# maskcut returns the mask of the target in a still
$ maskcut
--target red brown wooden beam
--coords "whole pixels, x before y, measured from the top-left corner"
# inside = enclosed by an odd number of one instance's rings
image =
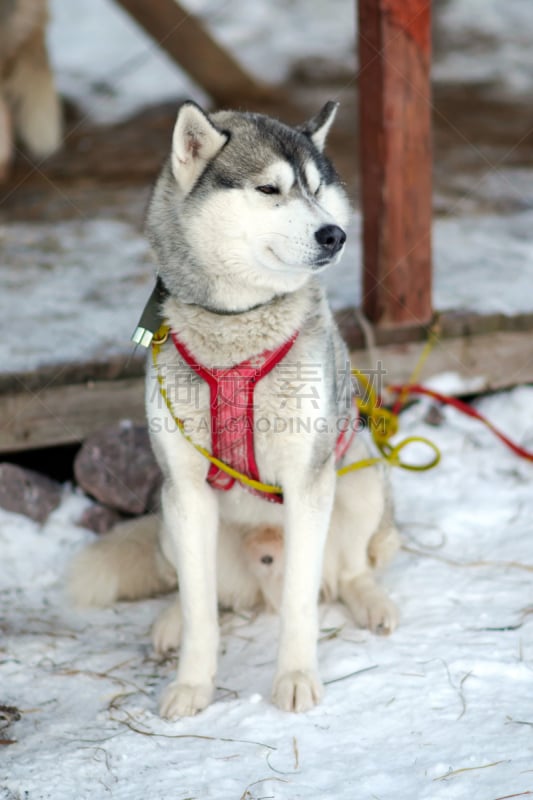
[[[218,106],[234,105],[267,104],[274,101],[274,92],[269,86],[253,79],[207,32],[197,18],[186,11],[174,0],[116,0],[156,41],[213,99]]]
[[[363,273],[363,311],[370,320],[382,326],[424,324],[431,319],[431,224],[432,220],[430,66],[431,56],[430,33],[430,0],[358,0],[360,158],[362,187],[364,268]]]

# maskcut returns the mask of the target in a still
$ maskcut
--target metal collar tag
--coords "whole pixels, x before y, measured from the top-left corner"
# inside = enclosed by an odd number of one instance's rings
[[[164,321],[161,312],[161,308],[162,304],[169,294],[160,277],[158,277],[154,288],[145,306],[137,326],[131,338],[134,343],[146,348],[150,346],[155,332],[160,328]]]

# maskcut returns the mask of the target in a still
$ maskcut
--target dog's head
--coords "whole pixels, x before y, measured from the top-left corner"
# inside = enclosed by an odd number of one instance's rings
[[[348,220],[349,208],[345,193],[330,162],[322,151],[337,108],[337,103],[327,103],[319,114],[303,125],[293,128],[269,117],[257,114],[223,111],[208,116],[195,103],[187,102],[179,110],[173,134],[171,157],[160,178],[149,209],[148,232],[159,259],[164,280],[172,291],[177,284],[173,270],[179,269],[182,285],[184,260],[190,269],[202,271],[213,281],[229,281],[245,290],[252,288],[278,293],[297,290],[314,274],[337,262],[342,252],[346,237],[343,229]]]

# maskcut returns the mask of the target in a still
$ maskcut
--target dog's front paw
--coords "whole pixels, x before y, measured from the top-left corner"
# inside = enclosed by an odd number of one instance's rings
[[[311,670],[295,670],[283,673],[275,679],[272,695],[272,702],[282,710],[296,712],[305,712],[314,707],[322,699],[323,689],[322,684],[317,673]]]
[[[152,628],[152,643],[155,651],[160,655],[165,655],[168,651],[177,649],[180,643],[181,635],[181,608],[178,600],[162,612],[155,622]]]
[[[170,720],[174,720],[186,716],[193,716],[207,707],[211,701],[214,691],[214,687],[213,683],[198,684],[196,685],[181,683],[175,680],[167,687],[162,696],[160,706],[160,712],[161,716]]]

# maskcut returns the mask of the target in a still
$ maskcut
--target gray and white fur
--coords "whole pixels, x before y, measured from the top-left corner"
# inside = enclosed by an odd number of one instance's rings
[[[146,386],[147,418],[154,451],[164,474],[158,557],[154,519],[131,523],[81,555],[70,573],[71,594],[79,602],[103,603],[171,589],[178,580],[179,600],[154,627],[154,641],[160,650],[182,641],[177,676],[163,694],[160,713],[168,719],[193,714],[207,707],[213,696],[219,638],[216,601],[235,606],[252,604],[261,598],[280,610],[281,625],[272,699],[280,709],[304,712],[320,700],[323,691],[317,664],[318,600],[320,588],[328,598],[342,597],[358,623],[387,632],[394,628],[397,617],[394,605],[375,583],[373,565],[390,557],[398,545],[383,471],[375,466],[337,478],[334,450],[340,423],[350,412],[340,388],[349,358],[316,274],[337,262],[343,250],[349,207],[344,190],[323,149],[337,106],[330,102],[308,123],[296,129],[259,114],[223,111],[208,115],[193,103],[185,103],[178,112],[170,156],[156,184],[148,210],[147,232],[157,258],[159,274],[170,293],[162,313],[194,357],[207,368],[234,364],[282,344],[298,330],[299,334],[288,357],[256,385],[254,418],[267,421],[255,429],[254,452],[262,481],[283,487],[284,505],[267,502],[236,484],[229,492],[216,491],[206,481],[209,463],[181,434],[161,397],[154,368],[148,367]],[[157,364],[175,411],[196,443],[210,449],[209,387],[186,365],[171,341],[166,341]],[[247,538],[265,527],[282,532],[282,570],[260,571]],[[289,373],[299,365],[313,365],[313,393],[297,394],[297,378]],[[357,435],[342,463],[350,463],[368,455],[364,437]],[[129,539],[140,555],[122,570]]]

